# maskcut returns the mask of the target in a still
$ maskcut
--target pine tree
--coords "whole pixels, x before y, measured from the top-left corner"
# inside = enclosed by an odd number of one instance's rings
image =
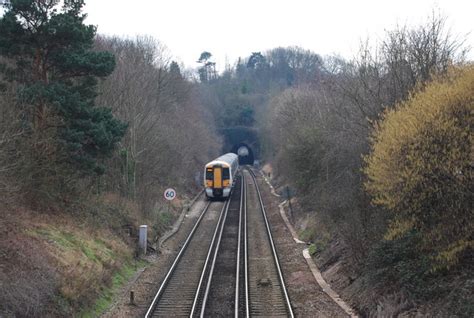
[[[63,157],[76,168],[87,173],[95,172],[100,174],[104,171],[99,162],[102,157],[109,155],[125,133],[126,125],[113,117],[110,109],[95,106],[94,101],[97,94],[98,79],[108,76],[115,68],[115,58],[111,53],[93,51],[93,43],[97,27],[83,24],[86,16],[82,11],[84,0],[65,0],[61,8],[58,0],[13,0],[3,5],[6,11],[0,19],[0,57],[4,57],[4,63],[0,66],[0,70],[7,79],[19,85],[19,98],[31,108],[25,116],[32,137],[53,132],[56,150],[64,153]]]

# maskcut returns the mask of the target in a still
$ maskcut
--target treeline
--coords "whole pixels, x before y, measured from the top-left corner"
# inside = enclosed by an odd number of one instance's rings
[[[449,68],[462,61],[463,56],[454,40],[444,35],[442,27],[443,21],[435,18],[432,22],[415,30],[401,29],[389,32],[375,53],[367,47],[362,47],[360,55],[351,61],[333,58],[325,60],[323,79],[316,85],[305,85],[290,89],[275,97],[270,103],[271,114],[267,126],[278,171],[286,176],[296,187],[303,198],[318,198],[309,202],[312,208],[325,219],[324,224],[332,225],[353,247],[355,260],[363,260],[370,250],[366,247],[380,240],[391,216],[369,204],[369,198],[364,190],[363,156],[369,153],[371,130],[386,109],[393,108],[397,103],[407,99],[412,90],[421,89],[435,76],[446,74]]]
[[[369,315],[378,310],[368,286],[383,291],[389,311],[382,314],[395,314],[419,303],[431,303],[453,313],[468,316],[473,308],[465,304],[470,296],[462,291],[467,285],[449,283],[438,278],[448,273],[454,276],[468,267],[473,245],[472,200],[472,174],[471,159],[473,91],[472,68],[461,72],[464,57],[461,44],[445,32],[442,19],[434,18],[430,23],[415,29],[403,28],[388,32],[385,38],[375,50],[363,47],[359,56],[351,61],[333,58],[325,60],[322,80],[316,85],[311,84],[289,89],[272,99],[269,107],[271,114],[266,124],[268,137],[272,141],[271,156],[279,174],[296,188],[303,208],[314,215],[314,230],[311,240],[322,246],[328,242],[326,233],[349,247],[356,272],[370,283],[360,283],[364,292],[354,292],[363,313]],[[456,291],[448,297],[450,289]]]
[[[209,109],[204,107],[202,94],[197,83],[193,83],[182,74],[179,65],[168,57],[166,49],[158,42],[149,37],[140,37],[134,39],[106,38],[100,37],[96,39],[95,49],[108,51],[116,57],[117,64],[115,70],[100,86],[100,91],[97,101],[98,105],[108,105],[116,116],[129,125],[126,133],[113,157],[108,161],[109,168],[101,181],[106,190],[120,193],[123,196],[136,200],[146,210],[150,210],[167,187],[177,187],[185,193],[191,193],[199,188],[201,183],[201,171],[204,164],[219,154],[221,145],[220,139],[216,134],[213,116]]]
[[[209,110],[203,106],[201,92],[197,83],[182,74],[180,66],[169,58],[168,53],[160,43],[148,37],[128,39],[96,37],[96,27],[84,25],[83,1],[66,2],[60,11],[58,1],[26,2],[11,1],[0,21],[0,78],[1,82],[0,101],[0,180],[1,201],[22,202],[31,207],[41,209],[62,209],[76,203],[87,201],[85,197],[112,193],[138,203],[143,212],[150,213],[166,187],[177,187],[182,194],[192,194],[198,187],[196,176],[203,164],[220,152],[220,139],[215,136],[214,120]]]
[[[351,297],[363,314],[371,315],[386,305],[386,315],[413,307],[418,302],[431,310],[469,316],[473,309],[469,304],[468,283],[458,281],[473,271],[469,264],[473,246],[472,181],[472,119],[473,96],[472,69],[465,60],[466,46],[446,30],[444,18],[433,16],[426,24],[413,28],[401,27],[388,32],[376,48],[363,44],[358,55],[350,61],[337,56],[323,57],[300,48],[277,48],[264,53],[256,52],[226,71],[221,77],[203,80],[214,90],[221,112],[217,112],[221,124],[258,127],[265,159],[271,163],[280,184],[288,184],[298,198],[298,202],[309,217],[309,225],[303,234],[321,250],[334,240],[347,247],[352,264],[350,269],[359,279],[353,284]]]

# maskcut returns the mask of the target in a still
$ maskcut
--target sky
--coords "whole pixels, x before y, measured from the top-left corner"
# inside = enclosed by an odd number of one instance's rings
[[[452,34],[466,39],[466,43],[473,48],[468,58],[474,60],[474,1],[470,0],[316,0],[137,0],[129,1],[115,0],[86,0],[85,12],[88,16],[85,23],[97,25],[99,34],[133,37],[137,35],[151,35],[166,46],[172,58],[191,68],[198,67],[197,60],[203,51],[211,52],[219,70],[223,70],[226,64],[234,64],[239,57],[247,57],[253,52],[264,52],[275,47],[298,46],[322,55],[337,54],[349,59],[356,55],[361,42],[369,37],[373,43],[382,40],[385,31],[393,29],[398,25],[415,26],[427,21],[428,17],[435,12],[447,17],[446,25]]]
[[[454,35],[466,37],[468,44],[474,47],[474,0],[399,0],[395,1],[379,0],[241,0],[135,0],[131,1],[115,0],[86,0],[85,12],[89,15],[86,22],[98,26],[98,32],[102,34],[124,36],[151,35],[167,47],[173,57],[188,67],[198,67],[197,60],[203,51],[211,52],[218,68],[222,70],[227,63],[233,65],[239,57],[247,57],[253,52],[263,52],[276,47],[299,46],[322,55],[338,54],[346,58],[351,58],[357,53],[360,42],[369,36],[374,42],[383,38],[385,30],[390,30],[399,25],[418,25],[426,21],[433,11],[447,17],[446,25]],[[468,58],[474,59],[474,55],[472,51]]]

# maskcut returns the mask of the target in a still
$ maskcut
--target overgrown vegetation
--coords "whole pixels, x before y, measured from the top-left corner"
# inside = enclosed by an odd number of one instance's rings
[[[130,279],[136,272],[137,268],[146,266],[146,261],[135,261],[127,264],[120,269],[112,278],[112,282],[111,287],[103,289],[99,298],[96,300],[95,305],[91,310],[86,310],[80,313],[80,316],[83,318],[95,317],[99,316],[104,312],[110,307],[115,296],[120,287]]]
[[[458,264],[466,251],[474,246],[473,230],[474,226],[472,206],[473,197],[472,188],[473,181],[472,152],[474,117],[474,68],[469,67],[461,70],[454,69],[445,79],[428,84],[423,91],[414,94],[405,102],[387,111],[377,125],[373,134],[371,152],[366,158],[367,166],[364,170],[368,177],[366,188],[372,196],[375,204],[380,205],[395,214],[385,238],[392,239],[404,236],[413,229],[420,233],[420,246],[428,253],[433,253],[433,269],[446,269]]]
[[[408,310],[417,302],[426,303],[430,300],[416,291],[434,289],[435,280],[445,275],[457,281],[460,272],[469,272],[467,258],[472,251],[472,174],[472,86],[467,78],[457,79],[452,73],[470,73],[464,60],[466,49],[461,42],[446,31],[443,18],[434,15],[426,24],[413,28],[400,27],[388,32],[376,49],[364,43],[358,55],[350,61],[337,57],[321,57],[314,53],[297,48],[279,48],[262,53],[254,52],[218,77],[206,81],[206,86],[211,88],[219,125],[257,127],[262,154],[273,166],[278,182],[291,185],[301,206],[315,221],[310,223],[347,247],[352,263],[351,272],[356,272],[368,287],[397,286],[397,290],[388,288],[379,300],[390,304],[386,310]],[[329,246],[326,236],[307,228],[301,233],[313,243],[311,250],[315,252]],[[377,311],[377,303],[362,299],[361,309],[368,315]],[[402,234],[416,230],[417,241],[406,242]],[[468,297],[463,288],[455,289],[459,298]],[[374,299],[358,290],[358,298]],[[447,301],[441,297],[431,303]],[[403,113],[412,103],[411,110]],[[367,189],[363,184],[368,177]]]
[[[352,61],[335,56],[325,57],[298,47],[277,48],[264,52],[252,52],[218,75],[211,53],[205,50],[199,58],[200,67],[194,77],[170,57],[163,45],[150,37],[122,38],[96,36],[96,27],[84,25],[83,1],[31,0],[10,0],[0,21],[0,201],[5,207],[0,210],[11,221],[0,236],[0,259],[20,265],[18,270],[0,271],[0,280],[13,293],[0,292],[0,313],[37,316],[49,312],[59,315],[74,314],[91,305],[97,296],[103,296],[90,315],[98,313],[109,302],[109,288],[130,274],[133,229],[140,222],[152,223],[153,236],[162,234],[177,216],[159,203],[163,189],[172,186],[185,195],[196,190],[203,164],[239,141],[251,143],[254,154],[272,163],[278,183],[289,185],[305,215],[306,228],[301,231],[302,238],[310,243],[310,253],[324,253],[334,241],[348,249],[351,269],[360,279],[349,278],[361,312],[368,315],[394,315],[418,305],[423,312],[472,316],[472,249],[473,245],[472,184],[473,68],[464,61],[466,47],[445,31],[444,18],[433,16],[426,24],[412,29],[403,27],[387,32],[376,49],[364,44]],[[72,219],[75,225],[28,224],[26,232],[18,232],[10,212],[27,208],[35,215],[55,215]],[[19,245],[9,244],[12,235],[21,239]],[[27,258],[38,260],[35,266],[28,265]],[[18,225],[29,220],[17,218]],[[94,291],[86,296],[86,286]]]
[[[220,152],[220,138],[216,137],[215,126],[212,113],[204,106],[197,83],[190,82],[182,73],[177,63],[169,60],[166,50],[158,41],[148,37],[139,37],[135,39],[124,39],[99,37],[96,41],[96,49],[108,51],[119,57],[115,71],[100,85],[101,94],[97,99],[98,105],[109,105],[116,116],[128,124],[128,129],[124,138],[119,145],[119,149],[107,163],[109,168],[99,182],[102,191],[111,191],[138,202],[146,213],[156,210],[155,204],[158,192],[160,197],[163,190],[171,186],[176,187],[181,192],[196,190],[200,184],[196,182],[196,173],[200,173],[203,165]]]
[[[458,282],[459,274],[472,272],[467,260],[472,252],[472,149],[472,84],[469,79],[472,67],[466,66],[465,55],[468,48],[462,42],[445,30],[445,18],[434,15],[424,24],[413,28],[401,27],[388,31],[377,47],[373,48],[364,42],[357,56],[350,61],[337,56],[323,57],[297,47],[278,48],[265,52],[254,52],[230,67],[220,76],[215,76],[211,53],[204,52],[206,58],[201,70],[201,80],[209,92],[206,97],[228,145],[238,139],[253,142],[247,135],[248,130],[258,131],[258,140],[253,145],[265,159],[272,164],[277,182],[289,186],[297,196],[299,205],[307,213],[300,221],[307,226],[301,233],[304,240],[311,241],[311,252],[317,253],[331,246],[328,236],[339,245],[345,246],[352,265],[349,271],[360,278],[361,290],[353,289],[364,314],[390,315],[411,309],[416,303],[440,309],[442,301],[454,304],[453,297],[467,298],[466,283],[461,283],[459,289],[444,276]],[[443,291],[453,287],[457,296],[449,296],[436,286],[436,279],[443,280]],[[369,288],[384,290],[378,297],[380,303],[375,302]],[[429,299],[438,290],[442,296]],[[456,308],[455,313],[464,314]]]
[[[472,67],[464,66],[462,45],[445,32],[443,18],[433,17],[428,24],[413,29],[401,28],[389,32],[375,54],[366,46],[362,47],[360,55],[352,61],[330,58],[324,61],[324,72],[314,74],[314,78],[322,78],[317,84],[309,83],[290,88],[270,100],[268,108],[270,112],[265,128],[271,146],[267,154],[280,176],[296,189],[303,208],[331,232],[333,239],[341,240],[347,246],[353,262],[352,267],[367,285],[384,291],[382,301],[399,302],[395,310],[407,310],[417,304],[430,303],[431,308],[449,307],[450,312],[465,316],[467,308],[455,307],[453,299],[457,297],[465,299],[473,296],[465,292],[468,284],[457,279],[466,273],[473,273],[468,260],[472,252],[472,235],[474,227],[472,221],[472,121],[473,99]],[[355,297],[361,299],[360,308],[367,316],[377,311],[376,303],[363,300],[373,298],[365,291]],[[446,293],[449,288],[454,289],[455,296]]]
[[[12,1],[4,5],[8,9],[0,21],[0,57],[6,58],[0,68],[4,79],[12,83],[17,93],[13,103],[21,109],[18,123],[21,127],[21,133],[18,139],[22,146],[16,157],[24,162],[16,170],[27,170],[27,174],[18,185],[28,200],[43,203],[45,194],[57,200],[57,192],[65,193],[75,187],[74,182],[77,178],[93,173],[102,174],[104,170],[100,160],[111,153],[124,134],[127,125],[114,118],[110,109],[105,107],[95,107],[94,100],[97,94],[98,78],[103,78],[113,71],[115,64],[114,58],[110,53],[92,50],[96,28],[84,24],[85,15],[81,14],[84,1],[66,1],[59,12],[57,8],[59,1]],[[52,184],[56,185],[56,191],[49,191]]]
[[[0,246],[9,253],[0,253],[0,264],[15,260],[22,268],[0,275],[2,286],[9,287],[12,293],[0,293],[0,315],[37,316],[48,314],[52,316],[74,315],[93,305],[100,295],[111,293],[103,291],[116,283],[118,275],[127,269],[136,253],[136,229],[139,224],[150,224],[149,238],[154,238],[163,233],[177,216],[179,202],[166,213],[162,212],[161,192],[168,187],[177,188],[180,201],[194,194],[200,184],[199,174],[204,164],[220,153],[220,139],[216,137],[212,112],[203,106],[204,97],[199,85],[183,73],[179,64],[170,60],[164,47],[156,40],[146,37],[127,39],[101,37],[96,35],[97,27],[84,24],[83,0],[62,1],[52,0],[12,0],[0,5],[4,8],[0,22],[0,214],[11,222],[11,229],[0,233]],[[49,223],[37,227],[11,212],[24,210],[44,216]],[[38,253],[27,253],[28,241],[33,241]],[[66,230],[55,221],[69,219],[71,223]],[[13,251],[10,247],[10,237],[21,238]],[[28,255],[37,266],[29,266],[23,255]],[[17,229],[27,227],[25,234]]]

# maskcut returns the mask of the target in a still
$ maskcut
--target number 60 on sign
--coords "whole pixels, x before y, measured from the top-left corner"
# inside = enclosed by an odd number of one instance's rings
[[[173,201],[171,200],[175,199],[176,195],[176,191],[174,189],[170,188],[169,188],[164,191],[164,197],[166,200]]]

